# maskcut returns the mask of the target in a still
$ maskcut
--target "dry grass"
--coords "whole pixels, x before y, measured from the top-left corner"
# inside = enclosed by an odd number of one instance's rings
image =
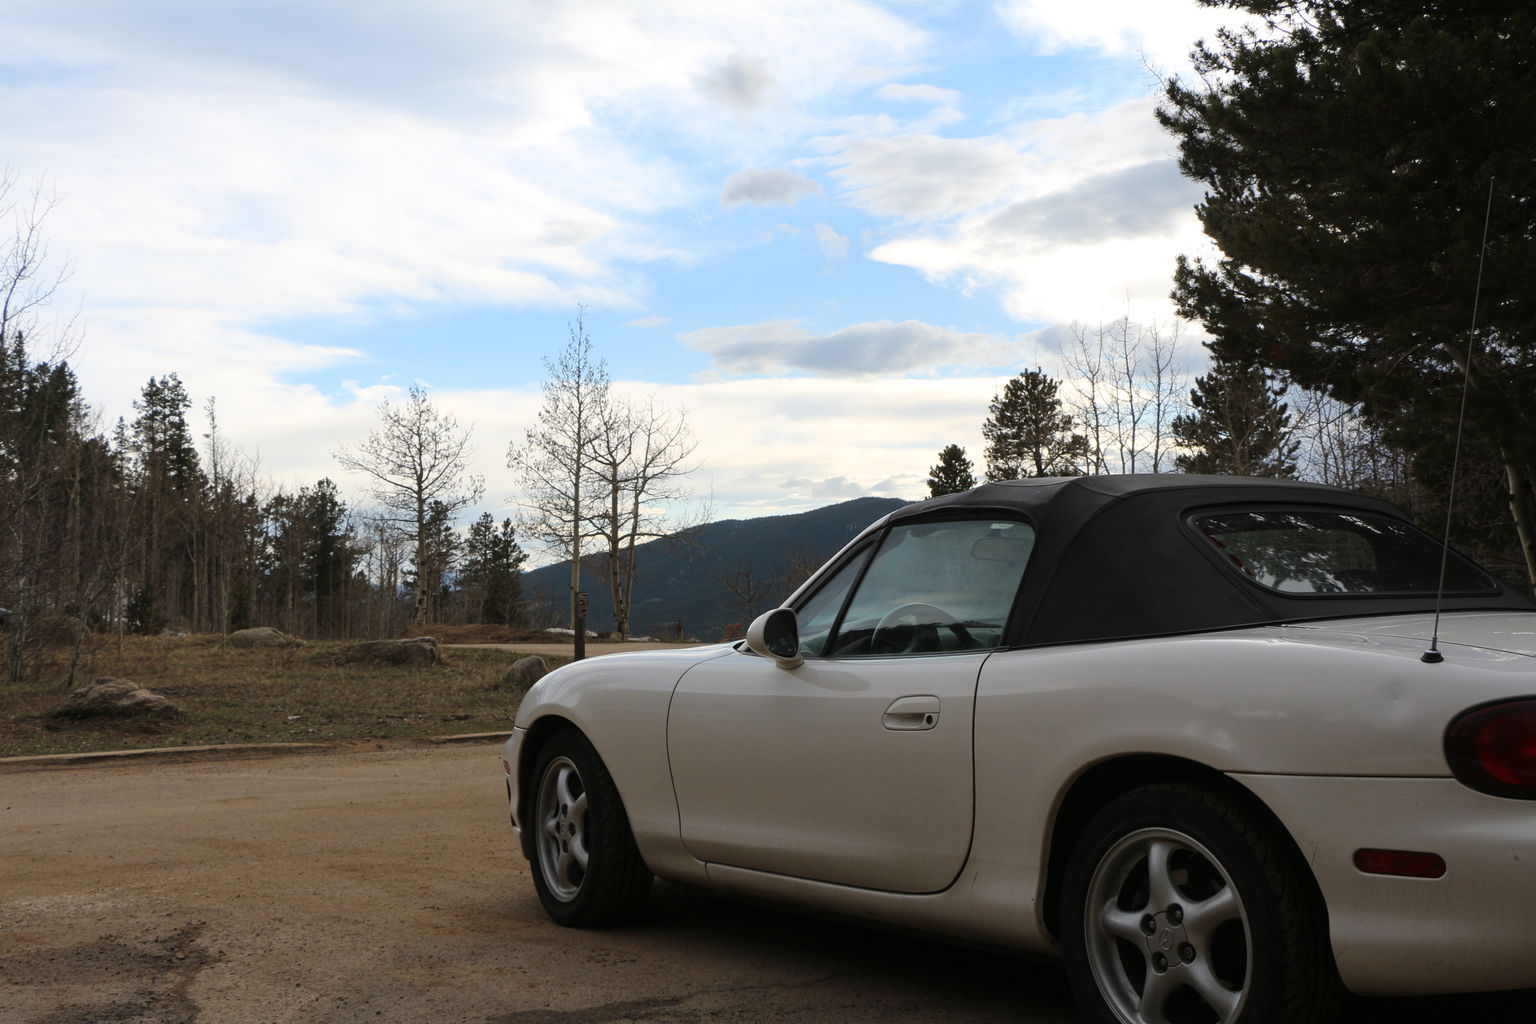
[[[522,693],[497,686],[507,667],[521,655],[511,650],[457,650],[434,667],[418,668],[335,664],[335,652],[345,644],[324,642],[287,650],[220,649],[219,636],[128,637],[120,654],[115,643],[106,643],[81,662],[77,686],[105,677],[124,678],[173,699],[184,711],[179,719],[161,723],[97,720],[73,723],[47,717],[65,696],[62,651],[37,683],[0,684],[0,756],[222,743],[408,740],[434,735],[509,730]]]

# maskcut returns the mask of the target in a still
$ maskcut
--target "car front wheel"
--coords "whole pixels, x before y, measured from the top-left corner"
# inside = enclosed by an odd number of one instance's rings
[[[610,774],[590,742],[577,731],[564,731],[551,738],[539,752],[534,765],[534,800],[530,826],[534,831],[535,860],[532,873],[536,891],[547,914],[559,924],[584,927],[618,923],[635,916],[645,900],[653,880],[636,847],[622,802]]]
[[[1108,1024],[1322,1024],[1335,1018],[1340,990],[1329,947],[1324,910],[1303,865],[1266,819],[1244,802],[1210,788],[1169,783],[1132,791],[1108,803],[1090,822],[1077,844],[1063,885],[1062,940],[1074,993],[1090,1019]]]

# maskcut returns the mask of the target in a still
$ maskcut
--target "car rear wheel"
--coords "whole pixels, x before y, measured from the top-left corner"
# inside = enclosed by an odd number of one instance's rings
[[[1167,783],[1130,792],[1107,804],[1089,823],[1076,847],[1063,884],[1062,940],[1074,993],[1091,1020],[1112,1024],[1322,1024],[1335,1018],[1341,989],[1332,960],[1322,902],[1298,857],[1260,813],[1227,794],[1196,786]]]
[[[643,906],[653,878],[638,853],[622,802],[610,774],[590,742],[577,731],[564,731],[551,738],[538,753],[532,776],[535,788],[530,826],[534,831],[533,881],[542,905],[551,918],[563,925],[585,927],[619,923],[632,917]]]

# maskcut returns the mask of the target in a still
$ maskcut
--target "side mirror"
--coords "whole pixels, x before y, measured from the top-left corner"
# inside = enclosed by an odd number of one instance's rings
[[[747,630],[746,642],[749,649],[762,656],[772,659],[778,667],[785,669],[795,669],[805,662],[799,650],[798,624],[793,608],[782,607],[768,611],[754,620]]]

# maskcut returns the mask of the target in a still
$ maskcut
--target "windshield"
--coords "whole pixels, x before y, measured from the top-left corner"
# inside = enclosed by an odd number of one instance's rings
[[[1439,584],[1442,549],[1440,543],[1406,522],[1383,515],[1353,510],[1277,509],[1246,510],[1192,516],[1195,529],[1220,552],[1226,562],[1263,587],[1292,596],[1434,594]],[[1492,593],[1498,585],[1476,566],[1452,553],[1446,563],[1445,588],[1446,593]]]

